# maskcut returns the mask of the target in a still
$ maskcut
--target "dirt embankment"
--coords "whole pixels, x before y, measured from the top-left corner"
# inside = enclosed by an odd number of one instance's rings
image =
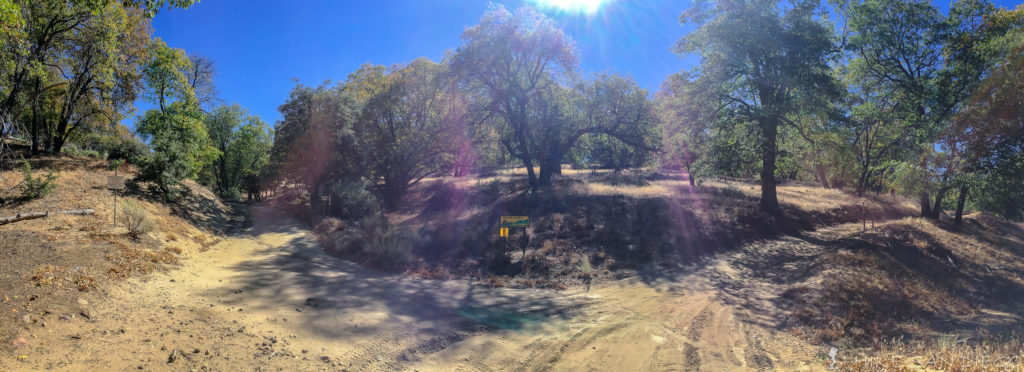
[[[58,215],[0,225],[0,255],[5,263],[0,266],[0,351],[14,353],[16,347],[28,341],[32,336],[23,334],[26,329],[42,326],[59,326],[62,318],[72,319],[89,318],[95,310],[93,304],[106,296],[109,290],[127,278],[174,267],[183,255],[207,249],[218,241],[220,232],[235,225],[232,220],[237,213],[222,203],[209,191],[190,181],[185,182],[187,193],[173,206],[157,202],[133,185],[118,196],[118,224],[114,226],[114,200],[112,192],[106,189],[107,177],[115,174],[104,161],[92,158],[37,157],[31,160],[34,177],[42,177],[51,171],[56,175],[54,191],[36,199],[25,199],[17,186],[23,179],[19,170],[0,171],[0,216],[12,216],[22,213],[91,208],[96,213],[89,215]],[[124,224],[125,202],[135,202],[155,224],[156,230],[136,239],[129,236]],[[119,174],[131,180],[137,172],[130,167]]]

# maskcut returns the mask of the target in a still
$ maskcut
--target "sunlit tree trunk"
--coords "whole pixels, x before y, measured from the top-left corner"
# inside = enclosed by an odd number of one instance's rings
[[[760,204],[763,209],[769,213],[776,216],[782,216],[782,211],[778,204],[776,188],[775,176],[777,152],[777,121],[773,118],[763,118],[760,124],[763,136],[762,141],[762,169],[760,174],[761,182],[761,195]]]

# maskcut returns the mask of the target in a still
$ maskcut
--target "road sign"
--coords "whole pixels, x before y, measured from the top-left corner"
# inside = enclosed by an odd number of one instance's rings
[[[509,228],[505,227],[501,227],[499,231],[500,233],[500,237],[508,237],[509,233]]]
[[[330,197],[328,196],[330,195],[322,195],[321,197],[321,201],[328,201]]]
[[[124,177],[120,176],[108,176],[106,186],[107,189],[116,190],[121,190],[125,189],[125,181]]]
[[[514,228],[525,228],[529,226],[529,216],[501,216],[499,226],[505,228],[511,227]]]

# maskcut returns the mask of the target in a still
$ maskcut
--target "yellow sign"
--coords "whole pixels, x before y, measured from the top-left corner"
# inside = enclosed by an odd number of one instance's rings
[[[529,226],[529,216],[500,216],[500,227],[504,227],[525,228]]]
[[[500,237],[508,237],[509,233],[509,229],[506,227],[501,227],[499,231],[500,233]]]

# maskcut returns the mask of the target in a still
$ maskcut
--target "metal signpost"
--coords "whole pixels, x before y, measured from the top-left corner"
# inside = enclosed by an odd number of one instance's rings
[[[331,197],[328,193],[328,195],[321,195],[321,200],[323,207],[323,216],[327,216],[330,209],[330,205]]]
[[[528,240],[526,229],[529,225],[529,216],[500,216],[499,233],[500,237],[507,238],[509,235],[509,228],[523,228],[522,243],[523,254],[521,262],[525,263],[526,251]],[[507,239],[504,239],[505,244],[507,250]]]
[[[113,218],[114,224],[116,227],[116,214],[117,192],[121,190],[125,189],[125,182],[124,177],[116,175],[117,171],[115,170],[115,176],[108,176],[107,181],[106,188],[112,190],[114,197]]]

